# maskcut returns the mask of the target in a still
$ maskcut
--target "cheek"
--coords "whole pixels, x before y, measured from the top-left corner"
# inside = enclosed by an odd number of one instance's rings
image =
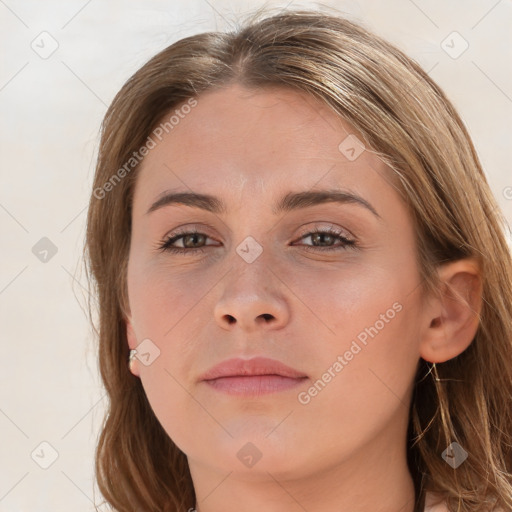
[[[375,264],[355,263],[331,272],[323,271],[304,273],[287,281],[301,301],[296,303],[297,313],[303,315],[304,321],[308,320],[308,324],[314,324],[321,333],[328,346],[336,346],[340,350],[345,343],[360,334],[364,338],[365,329],[377,324],[379,332],[390,324],[407,295],[406,287],[407,274]]]
[[[197,424],[200,417],[204,419],[205,411],[193,398],[189,390],[190,384],[190,376],[196,374],[197,370],[194,364],[199,358],[198,341],[208,342],[201,333],[201,327],[207,319],[204,304],[208,298],[207,293],[218,280],[218,276],[203,276],[198,279],[178,275],[169,268],[138,264],[134,260],[133,265],[128,274],[128,285],[131,310],[135,323],[135,330],[138,343],[150,339],[155,356],[148,365],[138,362],[141,382],[154,414],[168,434],[181,449],[181,439],[187,439],[191,431],[197,431],[190,425]]]
[[[315,382],[305,390],[299,402],[310,409],[310,417],[325,429],[325,423],[321,418],[334,406],[332,421],[346,432],[355,432],[354,428],[363,431],[397,407],[404,407],[419,359],[418,326],[420,306],[417,302],[417,294],[412,293],[409,283],[413,282],[413,272],[408,277],[406,267],[403,274],[389,272],[383,269],[377,270],[368,268],[366,272],[355,272],[343,279],[317,279],[313,282],[303,282],[303,293],[309,284],[308,305],[316,316],[309,331],[311,336],[316,331],[324,333],[320,339],[317,333],[313,338],[322,340],[306,353],[309,360],[315,361]]]
[[[307,424],[307,430],[314,433],[314,442],[310,444],[312,459],[316,450],[327,447],[325,457],[333,462],[341,457],[346,456],[366,443],[383,435],[385,431],[389,432],[398,428],[404,428],[409,416],[410,395],[419,358],[418,350],[414,337],[415,309],[408,303],[389,302],[386,298],[376,296],[358,311],[354,309],[351,315],[344,316],[345,331],[341,322],[337,324],[338,342],[322,352],[322,360],[309,387],[305,387],[298,397],[299,409],[295,411],[293,417],[299,430]],[[384,320],[379,316],[382,312]]]
[[[166,340],[177,337],[177,332],[183,329],[183,324],[189,324],[198,321],[198,312],[209,291],[220,278],[216,275],[209,274],[203,271],[191,273],[184,272],[178,273],[173,269],[161,264],[147,264],[137,265],[134,261],[132,269],[128,274],[128,287],[131,310],[137,326],[137,335],[143,338],[155,338],[155,342],[166,344]]]

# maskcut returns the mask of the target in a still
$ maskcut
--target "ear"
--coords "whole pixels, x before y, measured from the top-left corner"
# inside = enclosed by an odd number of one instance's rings
[[[420,355],[424,360],[435,363],[444,362],[457,356],[467,349],[473,340],[479,325],[482,302],[482,280],[478,263],[471,257],[442,265],[438,270],[441,296],[430,298],[424,310],[424,327],[422,331],[420,345]]]
[[[130,349],[134,349],[138,346],[138,342],[133,328],[131,319],[126,320],[127,334],[128,345]],[[131,373],[136,376],[140,377],[138,365],[139,362],[136,356],[129,362],[129,368]]]

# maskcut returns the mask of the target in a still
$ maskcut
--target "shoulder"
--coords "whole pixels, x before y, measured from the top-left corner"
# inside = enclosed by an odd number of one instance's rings
[[[425,497],[425,505],[424,512],[450,512],[443,498],[427,490]]]
[[[424,512],[449,512],[446,502],[443,497],[434,493],[428,490],[425,495],[425,505]],[[493,512],[505,512],[500,508],[498,509],[494,509]]]

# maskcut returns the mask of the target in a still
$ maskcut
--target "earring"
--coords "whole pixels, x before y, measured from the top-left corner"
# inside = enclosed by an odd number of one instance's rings
[[[440,381],[437,370],[436,365],[436,363],[434,362],[431,369],[433,371],[435,380],[438,382]]]
[[[129,355],[129,360],[128,362],[130,371],[133,373],[133,368],[134,360],[136,356],[137,352],[137,350],[133,349],[131,349]]]

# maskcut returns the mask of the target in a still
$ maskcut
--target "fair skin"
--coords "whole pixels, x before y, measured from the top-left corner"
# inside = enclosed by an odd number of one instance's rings
[[[148,366],[135,359],[131,369],[141,380],[155,414],[170,437],[187,456],[200,512],[248,512],[351,511],[413,512],[414,485],[406,463],[406,434],[415,373],[420,356],[429,362],[444,362],[467,349],[477,330],[481,288],[475,261],[463,259],[440,268],[444,294],[441,299],[421,297],[412,218],[390,180],[390,171],[376,155],[367,150],[351,162],[337,147],[354,129],[311,96],[287,89],[248,90],[235,85],[199,96],[198,103],[145,158],[134,190],[132,234],[127,278],[130,309],[126,332],[131,349],[148,337],[161,353]],[[306,374],[303,386],[251,398],[226,395],[200,381],[198,376],[226,358],[255,356],[274,358]],[[274,214],[272,208],[286,193],[325,190],[347,190],[365,199],[379,216],[359,204],[327,202]],[[349,349],[360,333],[371,327],[389,310],[393,313],[361,349],[307,404],[298,401],[298,393],[306,391]],[[215,213],[183,204],[170,204],[146,213],[163,191],[208,193],[225,203],[225,212]],[[174,248],[199,247],[205,252],[175,254],[156,250],[180,227],[206,235],[174,241]],[[250,264],[235,249],[250,235],[264,251]],[[243,464],[236,453],[250,441],[262,457],[251,467]],[[305,236],[312,231],[324,231],[330,227],[359,244],[343,247],[339,238]],[[322,253],[322,245],[339,247]]]

